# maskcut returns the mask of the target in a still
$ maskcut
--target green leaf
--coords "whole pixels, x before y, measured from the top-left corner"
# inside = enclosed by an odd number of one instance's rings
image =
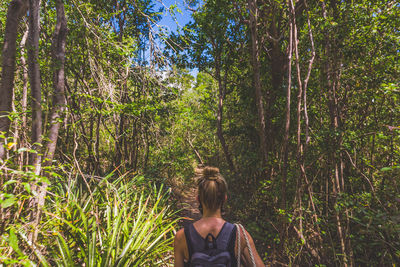
[[[5,187],[10,184],[16,183],[18,181],[14,180],[10,180],[6,182],[3,184],[3,187]]]
[[[23,183],[25,189],[30,195],[31,191],[31,188],[29,183]]]
[[[13,205],[14,205],[14,204],[16,201],[16,197],[13,195],[10,196],[10,197],[2,201],[1,206],[3,208],[7,208]]]
[[[62,259],[66,267],[67,266],[75,266],[73,262],[73,260],[71,256],[71,252],[64,238],[58,233],[57,234],[57,240],[58,244]]]
[[[23,256],[23,254],[19,248],[18,243],[18,239],[13,228],[10,229],[9,238],[9,243],[13,250],[21,256]]]
[[[40,180],[39,178],[38,182],[45,183],[49,185],[51,184],[47,177],[42,176],[41,178],[40,176]]]
[[[23,148],[19,148],[17,151],[17,153],[21,153],[24,152],[29,151],[29,149],[24,147]]]

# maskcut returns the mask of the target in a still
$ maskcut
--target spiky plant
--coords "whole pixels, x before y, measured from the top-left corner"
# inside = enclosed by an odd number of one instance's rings
[[[113,181],[108,177],[83,190],[74,179],[67,184],[61,185],[55,188],[56,195],[53,199],[52,208],[53,212],[46,212],[50,234],[54,236],[57,243],[57,249],[53,252],[56,256],[55,262],[60,266],[121,266],[167,266],[171,256],[171,245],[173,238],[172,233],[177,221],[176,217],[167,201],[168,193],[162,187],[158,187],[150,183],[143,183],[144,179],[140,176],[132,177],[124,175]]]

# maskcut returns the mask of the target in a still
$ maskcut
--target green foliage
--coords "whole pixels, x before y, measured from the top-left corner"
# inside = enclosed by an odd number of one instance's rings
[[[211,142],[216,131],[215,120],[215,93],[216,95],[215,83],[208,74],[198,73],[195,83],[192,77],[185,72],[181,73],[177,69],[177,74],[171,75],[171,77],[165,81],[170,86],[177,86],[178,93],[179,97],[173,100],[169,103],[170,115],[169,120],[164,121],[160,126],[162,130],[161,140],[162,146],[157,148],[154,152],[154,158],[151,163],[160,169],[167,168],[167,177],[172,174],[185,179],[193,176],[193,168],[199,160],[196,156],[196,150],[206,161],[215,154],[215,141]]]
[[[185,26],[180,35],[172,34],[170,39],[180,46],[166,52],[179,67],[194,66],[213,75],[214,83],[227,81],[227,93],[224,100],[223,129],[226,142],[240,174],[232,178],[224,156],[218,144],[214,153],[206,158],[206,162],[220,167],[231,185],[230,216],[245,223],[262,249],[269,255],[274,254],[284,262],[303,265],[343,264],[344,258],[353,253],[354,265],[388,265],[399,261],[397,249],[398,228],[394,227],[400,204],[395,200],[399,193],[398,175],[399,149],[399,77],[399,5],[386,1],[337,2],[333,1],[307,1],[308,7],[296,1],[296,24],[298,31],[299,65],[303,84],[312,53],[307,19],[309,15],[316,55],[307,89],[307,105],[310,141],[305,144],[305,126],[304,107],[301,101],[300,134],[301,147],[304,151],[305,177],[301,176],[296,134],[296,110],[298,86],[294,62],[292,68],[292,95],[286,195],[282,196],[282,138],[286,100],[283,89],[287,86],[288,29],[289,17],[287,1],[257,2],[258,14],[258,34],[262,87],[267,116],[266,123],[270,153],[267,166],[261,166],[260,142],[251,65],[251,42],[247,1],[237,1],[233,4],[222,1],[204,1],[193,16],[194,22]],[[201,105],[202,110],[197,120],[204,121],[218,105]],[[338,227],[339,222],[349,241],[343,256]],[[310,253],[310,246],[319,253],[321,260],[317,260]],[[336,191],[336,179],[343,179],[343,185]],[[302,228],[303,240],[292,227]],[[285,208],[279,206],[283,197],[288,201]],[[222,79],[215,73],[219,66]],[[338,122],[335,127],[333,118],[336,114]],[[199,100],[208,93],[203,92]],[[371,219],[371,225],[364,222]],[[332,87],[335,93],[328,92]],[[214,145],[209,139],[207,144]]]
[[[286,188],[283,193],[283,135],[285,127],[287,72],[290,14],[287,0],[257,1],[258,20],[257,24],[262,93],[265,106],[268,161],[264,166],[254,87],[248,1],[188,1],[189,6],[197,9],[192,15],[192,21],[166,39],[168,46],[164,51],[149,44],[166,33],[153,31],[163,9],[156,10],[155,1],[72,1],[64,1],[68,24],[66,67],[66,112],[58,120],[62,122],[53,167],[45,167],[39,175],[35,174],[35,166],[28,166],[30,154],[45,152],[31,150],[29,145],[31,109],[22,106],[24,79],[20,56],[26,56],[18,46],[14,110],[9,116],[13,124],[6,143],[6,158],[0,169],[0,258],[5,264],[31,266],[39,262],[43,265],[79,266],[132,265],[143,266],[169,263],[171,241],[175,218],[162,185],[180,185],[193,175],[193,169],[200,161],[219,167],[231,186],[227,211],[228,218],[245,224],[264,256],[291,265],[318,266],[343,265],[345,260],[353,260],[354,265],[386,266],[399,263],[400,157],[400,110],[399,99],[400,55],[399,50],[400,6],[394,1],[296,1],[296,26],[298,31],[299,65],[303,85],[312,52],[309,30],[312,31],[316,55],[307,88],[307,105],[295,96],[299,91],[295,62],[292,66],[292,90]],[[48,126],[53,90],[52,39],[56,16],[54,2],[42,1],[41,20],[40,60],[44,125]],[[29,244],[29,204],[43,181],[50,184],[37,245]],[[219,88],[224,89],[222,120],[222,134],[237,170],[235,175],[229,167],[216,132]],[[0,2],[0,44],[3,42],[8,1]],[[300,101],[300,147],[297,142],[297,105]],[[305,106],[308,112],[309,143],[305,139]],[[182,11],[172,4],[168,11],[174,17]],[[98,180],[113,170],[119,175]],[[172,70],[166,70],[165,58],[173,63]],[[194,66],[200,71],[195,78],[189,72]],[[22,22],[18,42],[26,25]],[[152,62],[145,58],[151,51]],[[304,175],[299,163],[304,162]],[[48,140],[46,130],[42,139]],[[286,207],[281,206],[285,197]]]
[[[72,181],[67,185],[58,185],[55,189],[57,197],[52,200],[51,212],[46,212],[46,220],[50,221],[47,227],[48,235],[56,237],[58,248],[58,260],[62,266],[79,266],[83,264],[87,266],[155,266],[166,264],[173,236],[171,233],[175,226],[176,220],[173,219],[173,212],[167,202],[168,193],[163,192],[163,188],[157,188],[150,183],[143,184],[143,177],[137,176],[124,175],[109,183],[110,178],[106,178],[100,181],[92,189],[83,191],[78,187],[76,182]]]
[[[93,180],[84,185],[79,183],[79,179],[70,179],[66,183],[54,182],[50,190],[39,233],[39,240],[40,246],[46,246],[46,255],[43,255],[37,245],[31,245],[26,233],[25,218],[21,217],[12,224],[8,224],[8,232],[1,235],[0,260],[8,264],[20,264],[26,266],[31,266],[35,263],[28,258],[27,253],[30,249],[35,253],[37,261],[46,267],[55,264],[62,266],[116,266],[167,266],[170,262],[173,233],[178,219],[169,202],[169,192],[151,182],[147,182],[144,177],[126,174],[114,179],[112,174],[98,181]]]

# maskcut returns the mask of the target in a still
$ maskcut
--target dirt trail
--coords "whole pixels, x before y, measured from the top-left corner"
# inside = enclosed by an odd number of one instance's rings
[[[177,188],[174,190],[174,194],[177,199],[177,205],[180,210],[181,208],[180,216],[184,218],[179,222],[182,227],[197,220],[201,218],[201,214],[198,208],[198,202],[196,198],[197,194],[197,190],[194,184],[196,183],[190,183],[194,186],[189,186],[188,185]]]

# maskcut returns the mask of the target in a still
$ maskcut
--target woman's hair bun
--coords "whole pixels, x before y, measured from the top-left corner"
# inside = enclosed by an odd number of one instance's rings
[[[219,169],[215,167],[204,167],[202,171],[202,176],[207,179],[212,180],[216,180],[218,175],[219,175]]]
[[[228,187],[226,181],[220,173],[218,168],[214,167],[206,166],[199,166],[196,170],[197,177],[198,191],[199,201],[206,207],[212,210],[217,210],[218,208],[222,208],[222,206],[225,201],[226,196]]]

